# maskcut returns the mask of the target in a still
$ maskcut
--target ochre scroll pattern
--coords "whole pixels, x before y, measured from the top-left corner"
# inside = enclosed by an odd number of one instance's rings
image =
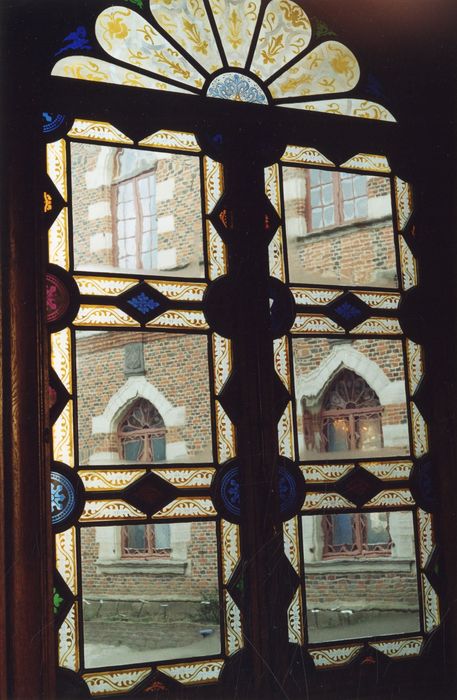
[[[221,38],[229,65],[235,67],[241,67],[245,65],[247,56],[257,21],[261,0],[209,0],[218,31]]]
[[[72,390],[72,379],[71,356],[71,333],[69,328],[66,328],[61,331],[51,334],[51,363],[54,370],[64,386],[71,395]]]
[[[373,317],[366,320],[350,331],[351,334],[360,334],[383,335],[401,335],[402,331],[398,319],[386,317],[384,318],[377,318]]]
[[[227,584],[239,561],[240,557],[240,546],[239,525],[221,519],[220,523],[221,539],[222,565],[222,577],[224,585]]]
[[[208,274],[210,279],[213,280],[227,273],[227,253],[225,244],[217,232],[212,223],[208,220],[206,223],[206,243],[208,259]]]
[[[99,305],[95,306],[82,304],[79,309],[78,313],[73,323],[77,326],[110,327],[139,327],[140,323],[135,320],[123,311],[115,307]]]
[[[181,663],[170,665],[161,665],[157,667],[157,670],[175,680],[185,685],[191,685],[207,683],[214,683],[218,681],[221,672],[224,665],[223,659],[213,659],[204,661]]]
[[[314,663],[317,668],[330,667],[339,667],[347,664],[352,661],[362,648],[362,645],[352,645],[343,647],[323,648],[319,649],[313,648],[310,649],[310,654],[313,659]]]
[[[58,650],[59,666],[70,669],[76,672],[79,670],[80,661],[79,658],[78,635],[78,614],[76,604],[73,604],[65,619],[59,629],[58,636]]]
[[[172,92],[193,94],[183,86],[180,87],[164,81],[147,77],[133,70],[119,66],[109,62],[91,57],[79,55],[80,56],[68,56],[59,60],[55,65],[52,71],[52,75],[75,79],[85,80],[93,82],[98,82]]]
[[[289,561],[297,574],[300,574],[299,565],[299,545],[298,522],[298,518],[295,517],[283,523],[284,551]]]
[[[307,465],[301,465],[300,468],[307,482],[322,483],[334,483],[351,471],[356,466],[353,464],[309,464]]]
[[[297,4],[288,0],[272,0],[266,8],[251,66],[251,70],[261,79],[266,80],[275,72],[284,66],[307,48],[311,38],[311,27],[309,19],[301,7]]]
[[[412,194],[412,190],[409,184],[395,176],[394,183],[395,196],[397,213],[397,224],[400,231],[404,230],[408,222],[413,210]]]
[[[355,117],[383,121],[396,122],[395,117],[386,109],[380,104],[366,100],[352,98],[335,99],[288,103],[277,105],[281,107],[305,110],[336,115]]]
[[[438,596],[424,573],[421,576],[422,592],[424,609],[425,625],[425,629],[428,633],[440,625],[440,612]]]
[[[339,290],[295,287],[289,287],[295,301],[299,305],[311,305],[315,306],[320,305],[326,305],[334,300],[343,294],[343,292]]]
[[[266,194],[279,216],[281,216],[280,183],[279,164],[273,164],[264,169],[265,189]]]
[[[143,668],[119,670],[113,671],[103,671],[83,674],[83,678],[89,688],[91,696],[123,694],[132,690],[150,674],[152,669],[149,667]]]
[[[145,519],[146,515],[121,499],[115,499],[111,500],[87,500],[85,504],[83,512],[80,518],[80,522],[91,522],[121,520],[128,518]]]
[[[76,119],[73,123],[72,127],[68,133],[69,137],[86,140],[101,141],[111,143],[127,144],[132,145],[133,141],[111,124],[106,122],[100,122],[80,119]]]
[[[145,282],[169,299],[175,301],[196,301],[201,302],[205,291],[207,287],[206,283],[190,282],[171,282],[159,280],[149,280]]]
[[[381,309],[397,309],[401,298],[400,294],[396,292],[391,292],[387,293],[383,292],[360,292],[352,289],[352,293],[360,299],[366,304],[372,308]]]
[[[413,448],[414,456],[418,458],[427,453],[428,451],[428,429],[423,417],[414,402],[410,402],[412,428]]]
[[[316,492],[307,492],[302,509],[304,511],[311,511],[335,509],[350,508],[354,508],[355,506],[352,502],[335,492],[320,493]]]
[[[408,379],[410,394],[413,395],[417,388],[423,376],[424,370],[424,363],[423,350],[421,346],[415,343],[411,339],[406,339],[407,369],[408,367]]]
[[[393,461],[391,462],[361,462],[358,464],[381,480],[407,480],[411,474],[413,463],[409,461]]]
[[[68,271],[70,264],[69,247],[68,220],[68,212],[67,207],[63,207],[55,220],[49,229],[48,242],[48,250],[49,262],[59,266]]]
[[[358,82],[360,75],[360,71],[356,57],[347,47],[337,41],[326,41],[317,46],[270,84],[270,90],[273,97],[277,99],[342,92],[346,92],[352,89]]]
[[[241,613],[239,608],[233,600],[228,591],[224,590],[225,623],[225,650],[227,655],[231,656],[242,649],[244,645],[241,623]]]
[[[147,470],[117,470],[109,471],[81,470],[78,472],[86,491],[114,491],[121,490],[132,484],[144,475]]]
[[[345,332],[343,328],[330,319],[322,315],[314,315],[298,312],[296,316],[295,320],[291,329],[291,333],[318,334],[323,333],[344,334]]]
[[[213,332],[212,337],[212,344],[214,368],[214,386],[216,395],[220,393],[232,370],[232,358],[231,341]]]
[[[389,173],[392,172],[387,159],[385,156],[372,154],[359,153],[346,161],[339,166],[342,168],[383,173]]]
[[[278,423],[278,442],[279,454],[290,459],[295,460],[295,455],[293,429],[292,406],[291,402],[289,402],[283,414]]]
[[[287,389],[290,391],[290,367],[289,346],[287,336],[282,336],[282,337],[273,341],[274,353],[274,363],[275,369],[279,377]]]
[[[409,490],[407,489],[393,489],[391,490],[383,490],[364,505],[364,509],[369,509],[381,507],[410,507],[414,504],[414,500]]]
[[[52,428],[53,448],[53,459],[64,463],[71,467],[74,467],[74,448],[73,425],[73,401],[70,399],[56,420]]]
[[[61,139],[46,145],[46,159],[47,163],[46,167],[48,175],[64,200],[67,201],[67,175],[66,152],[66,144],[64,139]]]
[[[157,512],[152,516],[154,520],[165,518],[185,518],[196,517],[203,518],[215,516],[217,513],[210,497],[179,497],[169,504]]]
[[[287,163],[293,163],[309,165],[319,165],[336,167],[334,163],[328,159],[316,149],[309,147],[298,146],[292,145],[288,145],[281,159],[282,162]]]
[[[174,310],[169,310],[147,323],[147,327],[156,328],[184,329],[199,330],[205,330],[209,328],[202,311]]]
[[[97,19],[95,27],[96,38],[101,46],[110,56],[123,62],[161,76],[166,80],[170,78],[189,86],[201,88],[203,84],[201,73],[175,49],[164,36],[160,33],[139,14],[124,7],[109,7],[101,12]]]
[[[388,640],[380,642],[374,642],[370,643],[370,646],[384,654],[390,658],[402,658],[416,656],[420,655],[424,641],[423,637],[412,637],[399,640]]]
[[[164,129],[156,132],[140,141],[138,145],[158,149],[162,149],[182,151],[195,153],[199,153],[201,150],[193,133],[186,132],[167,130]]]
[[[63,532],[56,534],[55,544],[56,550],[56,567],[62,578],[74,595],[76,595],[78,590],[77,585],[77,568],[76,545],[76,531],[75,527],[71,527]]]
[[[270,275],[284,282],[286,281],[283,248],[283,236],[282,227],[279,227],[272,239],[268,247]]]
[[[287,611],[288,623],[288,632],[289,642],[298,644],[298,645],[302,646],[304,642],[304,633],[302,620],[303,618],[300,588],[297,589]]]
[[[421,568],[425,568],[433,551],[435,542],[432,515],[418,508],[417,513],[419,528],[419,542],[420,546],[419,550],[420,554],[420,564]]]
[[[204,184],[205,198],[205,210],[206,214],[210,214],[221,197],[224,189],[224,177],[222,164],[212,159],[208,156],[204,156],[203,161]]]
[[[155,474],[172,485],[178,488],[209,488],[216,469],[209,467],[186,467],[184,468],[162,468],[152,469],[151,472]]]
[[[235,428],[219,401],[215,401],[216,421],[217,448],[218,462],[220,464],[235,456],[236,451]]]
[[[160,26],[171,36],[210,73],[215,71],[222,67],[221,58],[216,44],[213,39],[212,29],[203,0],[175,0],[171,3],[163,0],[150,0],[149,5],[154,17]]]
[[[78,286],[80,293],[86,295],[97,295],[116,296],[134,287],[140,281],[136,279],[102,277],[88,277],[77,275],[74,278]]]
[[[417,268],[415,259],[409,247],[402,235],[398,237],[399,242],[400,260],[401,268],[402,284],[404,291],[406,291],[417,285]]]

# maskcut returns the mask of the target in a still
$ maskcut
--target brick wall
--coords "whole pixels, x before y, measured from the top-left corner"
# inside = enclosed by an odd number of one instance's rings
[[[103,413],[110,399],[124,384],[127,378],[124,372],[124,351],[126,344],[142,342],[144,346],[145,377],[174,407],[185,407],[185,424],[171,427],[166,437],[167,443],[182,441],[186,443],[188,457],[205,461],[211,458],[211,419],[206,337],[182,334],[111,332],[105,332],[85,337],[77,333],[77,370],[78,416],[80,461],[84,463],[95,452],[117,449],[116,430],[110,434],[92,434],[92,418]]]
[[[187,566],[183,574],[157,574],[146,572],[109,573],[98,569],[97,562],[100,557],[100,547],[96,535],[97,527],[81,528],[82,587],[84,596],[99,596],[106,599],[127,596],[146,596],[153,599],[166,600],[207,599],[214,600],[218,594],[216,528],[214,522],[195,522],[190,525],[190,533],[187,549]],[[121,553],[118,545],[118,553],[119,559]]]
[[[389,608],[389,603],[394,607],[402,603],[405,609],[413,609],[418,607],[417,586],[417,579],[415,574],[403,573],[392,571],[387,573],[377,572],[370,572],[364,568],[364,572],[354,573],[335,572],[331,574],[311,573],[306,574],[307,598],[307,607],[324,607],[333,601],[338,601],[345,605],[360,604],[365,601],[367,607],[373,607],[377,604],[382,608]],[[376,563],[372,563],[375,569]]]
[[[200,161],[198,157],[187,155],[158,153],[148,150],[136,150],[141,161],[140,172],[151,172],[155,173],[156,193],[156,213],[158,256],[159,269],[174,269],[185,275],[201,276],[203,271],[203,257],[200,174]],[[122,153],[120,148],[90,144],[73,143],[71,147],[72,205],[75,263],[77,268],[83,269],[103,267],[108,270],[116,270],[116,226],[115,195],[119,158]]]

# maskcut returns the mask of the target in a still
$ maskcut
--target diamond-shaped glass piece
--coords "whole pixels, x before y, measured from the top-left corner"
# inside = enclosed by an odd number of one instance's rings
[[[145,314],[159,307],[161,305],[156,301],[148,296],[143,292],[140,292],[137,296],[130,298],[127,303],[137,309],[140,313]]]
[[[337,488],[338,492],[359,507],[363,505],[377,494],[383,487],[382,483],[379,479],[369,472],[362,468],[357,467],[348,474],[338,481]]]
[[[362,322],[370,316],[370,310],[368,306],[351,292],[347,292],[342,296],[338,298],[327,307],[330,313],[336,321],[347,330],[350,330]]]
[[[132,505],[148,515],[151,515],[160,510],[175,499],[178,490],[154,474],[150,473],[134,483],[131,487],[127,489],[124,495],[124,499]]]
[[[119,297],[118,305],[128,314],[141,322],[148,322],[168,309],[170,305],[169,301],[161,294],[145,283],[137,285]]]

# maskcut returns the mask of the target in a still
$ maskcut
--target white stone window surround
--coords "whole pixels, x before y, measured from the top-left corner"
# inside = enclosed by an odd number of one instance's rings
[[[103,413],[92,418],[92,435],[116,433],[119,421],[129,406],[138,398],[144,398],[154,405],[162,417],[166,428],[179,427],[186,425],[186,410],[184,406],[175,406],[152,384],[143,376],[132,376],[115,392],[108,402]],[[169,461],[176,458],[187,456],[187,447],[184,441],[175,442],[166,442],[166,460]],[[90,456],[89,464],[97,464],[122,462],[116,453],[106,452],[100,452]]]
[[[406,402],[405,384],[403,380],[390,381],[379,365],[351,346],[344,344],[336,344],[327,356],[316,369],[298,378],[296,382],[297,408],[297,414],[300,418],[302,414],[301,398],[306,398],[308,408],[318,404],[325,390],[331,381],[341,369],[348,369],[364,379],[369,386],[376,392],[382,406],[397,404]]]
[[[187,576],[191,575],[191,564],[187,556],[187,549],[191,539],[191,523],[170,523],[170,557],[164,558],[122,558],[121,553],[122,541],[122,526],[95,527],[96,542],[99,546],[99,554],[96,564],[97,574],[118,574],[127,576],[131,574],[141,573],[155,575],[169,575]]]
[[[382,406],[386,407],[390,405],[406,404],[405,382],[401,380],[391,381],[376,363],[351,346],[341,343],[334,346],[328,355],[316,369],[296,379],[297,413],[297,418],[300,422],[303,413],[302,406],[302,399],[306,399],[306,405],[308,409],[318,406],[328,385],[341,369],[347,369],[351,370],[364,379],[367,383],[376,393]],[[393,447],[402,446],[409,443],[408,423],[395,425],[382,424],[385,446]],[[299,443],[300,455],[306,452],[303,434],[299,431]]]

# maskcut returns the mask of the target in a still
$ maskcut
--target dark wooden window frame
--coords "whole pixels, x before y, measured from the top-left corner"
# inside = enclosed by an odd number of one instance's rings
[[[322,190],[323,184],[315,185],[311,185],[311,172],[308,168],[306,171],[306,190],[305,215],[308,234],[317,233],[343,226],[362,223],[367,221],[367,217],[355,217],[350,219],[346,219],[344,213],[344,202],[351,201],[355,201],[359,197],[354,197],[345,198],[343,194],[343,186],[342,188],[340,173],[331,171],[332,181],[333,202],[335,214],[335,219],[334,223],[317,227],[313,226],[312,219],[313,209],[324,209],[324,205],[312,206],[311,201],[311,193],[313,189],[318,189]],[[354,174],[350,173],[354,178],[361,176],[358,174]],[[367,197],[367,193],[363,196]]]
[[[135,527],[142,527],[144,530],[144,548],[135,548],[129,547],[128,537],[128,525],[122,527],[121,538],[121,559],[146,559],[169,558],[171,555],[171,548],[160,548],[156,547],[155,524],[132,526]]]
[[[393,544],[388,526],[389,540],[385,543],[378,543],[374,545],[370,545],[367,540],[367,520],[370,514],[364,514],[356,513],[351,515],[352,535],[352,542],[344,543],[337,545],[333,544],[333,533],[334,525],[333,518],[339,516],[327,515],[322,515],[322,525],[324,536],[324,545],[322,557],[324,559],[344,558],[351,557],[368,558],[387,557],[391,556]],[[389,523],[389,514],[387,514],[387,523]]]
[[[117,214],[119,191],[121,187],[131,182],[133,186],[134,197],[133,198],[135,213],[135,239],[136,261],[137,269],[142,271],[143,267],[142,255],[143,217],[140,201],[139,182],[144,179],[151,177],[156,178],[155,170],[153,169],[141,173],[137,175],[116,181],[112,186],[111,193],[111,207],[114,226],[115,239],[113,247],[115,265],[119,266],[119,225],[120,221]],[[155,234],[157,237],[157,223],[155,229]],[[154,227],[150,230],[154,235]],[[119,269],[128,269],[122,267]]]

